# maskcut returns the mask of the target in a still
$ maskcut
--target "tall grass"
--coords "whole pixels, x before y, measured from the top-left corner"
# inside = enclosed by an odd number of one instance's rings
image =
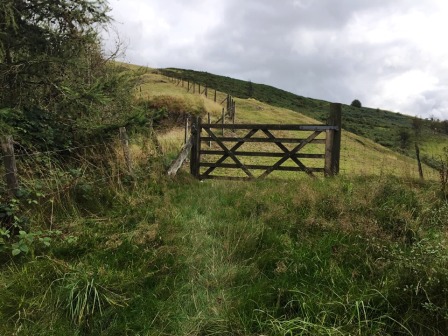
[[[56,165],[52,160],[37,161],[22,171],[27,187],[33,191],[30,204],[21,204],[19,215],[26,214],[29,232],[41,230],[43,239],[52,231],[50,247],[36,242],[31,253],[12,257],[9,250],[1,250],[0,295],[0,334],[9,335],[442,335],[448,333],[448,267],[447,234],[448,202],[441,196],[439,183],[389,175],[386,171],[376,176],[346,175],[330,179],[271,179],[244,184],[225,181],[197,181],[184,172],[172,179],[162,174],[181,144],[182,129],[172,129],[158,135],[158,150],[153,140],[143,136],[132,136],[131,151],[134,161],[134,173],[128,175],[119,142],[100,149],[87,149]],[[265,105],[252,101],[247,101],[254,113]],[[279,116],[287,115],[285,111],[278,111]],[[262,114],[267,122],[269,114]],[[67,170],[76,165],[76,171]]]

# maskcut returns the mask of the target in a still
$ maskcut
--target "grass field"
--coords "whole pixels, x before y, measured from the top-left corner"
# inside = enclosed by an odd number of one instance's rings
[[[413,118],[409,116],[384,110],[380,106],[358,108],[350,106],[348,101],[343,103],[342,123],[344,129],[369,139],[396,151],[400,151],[411,157],[415,157],[414,142],[418,141],[422,149],[422,158],[433,166],[435,162],[431,158],[440,155],[441,151],[448,143],[448,135],[446,131],[446,123],[435,123],[431,120],[420,120],[421,128],[421,133],[418,138],[414,135]],[[267,85],[263,85],[198,71],[190,70],[168,68],[170,69],[161,69],[162,73],[179,78],[187,79],[225,92],[240,98],[253,98],[273,106],[284,108],[297,112],[323,122],[327,119],[328,102],[293,94]],[[410,137],[404,145],[400,140],[400,134],[404,130]]]
[[[341,173],[348,176],[359,175],[376,175],[389,174],[414,178],[418,177],[417,161],[411,157],[398,153],[371,140],[344,130],[342,139],[341,160]],[[321,122],[306,115],[287,109],[266,104],[251,98],[246,99],[236,98],[236,123],[262,123],[305,124],[315,124]],[[142,85],[142,95],[150,100],[153,95],[183,96],[186,100],[192,97],[199,97],[207,102],[206,109],[211,115],[212,122],[220,117],[222,107],[202,95],[187,93],[185,82],[184,86],[173,84],[170,79],[159,74],[150,73],[145,76]],[[422,152],[433,153],[441,153],[444,143],[440,141],[440,137],[435,137],[422,148]],[[423,168],[426,179],[438,180],[438,173],[431,167],[424,165]],[[242,162],[249,164],[268,164],[274,162],[273,159],[264,159],[244,158]],[[301,178],[302,174],[282,172],[274,172],[273,177]],[[217,171],[221,175],[228,175],[235,172],[235,176],[245,176],[242,172]],[[252,150],[257,147],[261,151],[261,146],[246,144],[241,149]],[[319,110],[322,115],[328,115],[328,106],[322,105]],[[308,161],[312,166],[323,167],[323,161]],[[324,149],[315,147],[305,152],[323,153]],[[263,150],[279,151],[274,146],[266,145]],[[222,101],[227,95],[223,93],[218,92],[218,102]],[[288,160],[284,165],[295,165],[292,161]],[[278,136],[287,135],[276,132]],[[230,158],[224,163],[231,163]],[[307,137],[307,133],[299,135]],[[290,136],[300,136],[296,133]],[[214,149],[218,149],[214,143]]]
[[[198,181],[182,170],[175,178],[165,176],[166,168],[182,146],[184,131],[179,125],[170,127],[162,123],[156,141],[145,133],[130,133],[130,146],[135,168],[132,174],[127,174],[119,139],[105,152],[101,147],[82,152],[76,172],[56,165],[43,154],[28,164],[41,169],[34,176],[20,176],[32,192],[8,204],[9,211],[28,227],[15,242],[24,250],[16,256],[4,230],[0,231],[0,335],[145,335],[254,335],[448,335],[448,195],[431,169],[425,166],[426,181],[417,180],[414,160],[348,131],[343,131],[341,173],[338,177],[312,179],[304,174],[278,174],[268,179],[245,183],[226,181]],[[195,111],[198,107],[218,118],[222,107],[204,98],[190,94],[154,70],[145,73],[135,93],[150,101],[159,97],[175,97],[174,101],[185,100],[185,105]],[[237,122],[282,123],[316,123],[314,118],[252,99],[237,98]]]

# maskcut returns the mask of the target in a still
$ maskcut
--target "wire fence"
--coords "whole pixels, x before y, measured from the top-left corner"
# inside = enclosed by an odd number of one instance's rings
[[[36,190],[45,191],[45,195],[49,196],[57,194],[72,187],[81,180],[86,180],[91,184],[113,180],[118,181],[125,176],[133,173],[130,151],[126,131],[121,128],[116,140],[110,140],[91,145],[74,146],[62,149],[43,151],[34,151],[9,137],[2,138],[2,150],[0,154],[0,190],[3,195],[7,192],[12,197],[18,194],[18,190]]]

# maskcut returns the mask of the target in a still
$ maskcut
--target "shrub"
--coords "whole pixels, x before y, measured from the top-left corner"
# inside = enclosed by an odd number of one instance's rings
[[[352,101],[351,106],[359,108],[363,107],[362,106],[361,102],[357,99],[356,99]]]

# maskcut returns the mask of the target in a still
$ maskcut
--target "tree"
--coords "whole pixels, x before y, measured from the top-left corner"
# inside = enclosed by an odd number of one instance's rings
[[[401,129],[398,134],[400,143],[400,147],[403,149],[405,149],[409,148],[411,135],[408,130],[404,129]]]
[[[363,107],[362,106],[361,102],[357,99],[356,99],[352,101],[351,106],[359,108]]]
[[[423,120],[417,117],[414,117],[412,120],[412,127],[414,131],[416,137],[417,139],[420,135],[423,127]]]
[[[247,91],[247,95],[250,99],[251,98],[253,97],[254,89],[252,81],[249,80],[248,83]]]
[[[95,25],[108,23],[110,19],[107,15],[108,8],[107,3],[103,0],[93,2],[86,0],[61,0],[57,1],[45,0],[4,0],[0,6],[0,20],[1,24],[0,45],[0,82],[1,94],[0,107],[15,107],[25,105],[31,101],[35,104],[37,99],[48,107],[58,95],[63,94],[62,87],[68,76],[72,79],[79,78],[79,72],[83,70],[85,64],[80,64],[79,59],[85,57],[98,43],[98,36]]]
[[[2,0],[0,4],[0,132],[5,125],[14,127],[16,131],[22,130],[31,141],[32,136],[47,145],[68,146],[79,139],[76,129],[101,128],[102,120],[112,120],[116,114],[126,108],[131,96],[130,90],[123,88],[129,84],[116,70],[110,68],[102,55],[98,30],[107,26],[111,19],[108,15],[109,8],[106,0]]]

